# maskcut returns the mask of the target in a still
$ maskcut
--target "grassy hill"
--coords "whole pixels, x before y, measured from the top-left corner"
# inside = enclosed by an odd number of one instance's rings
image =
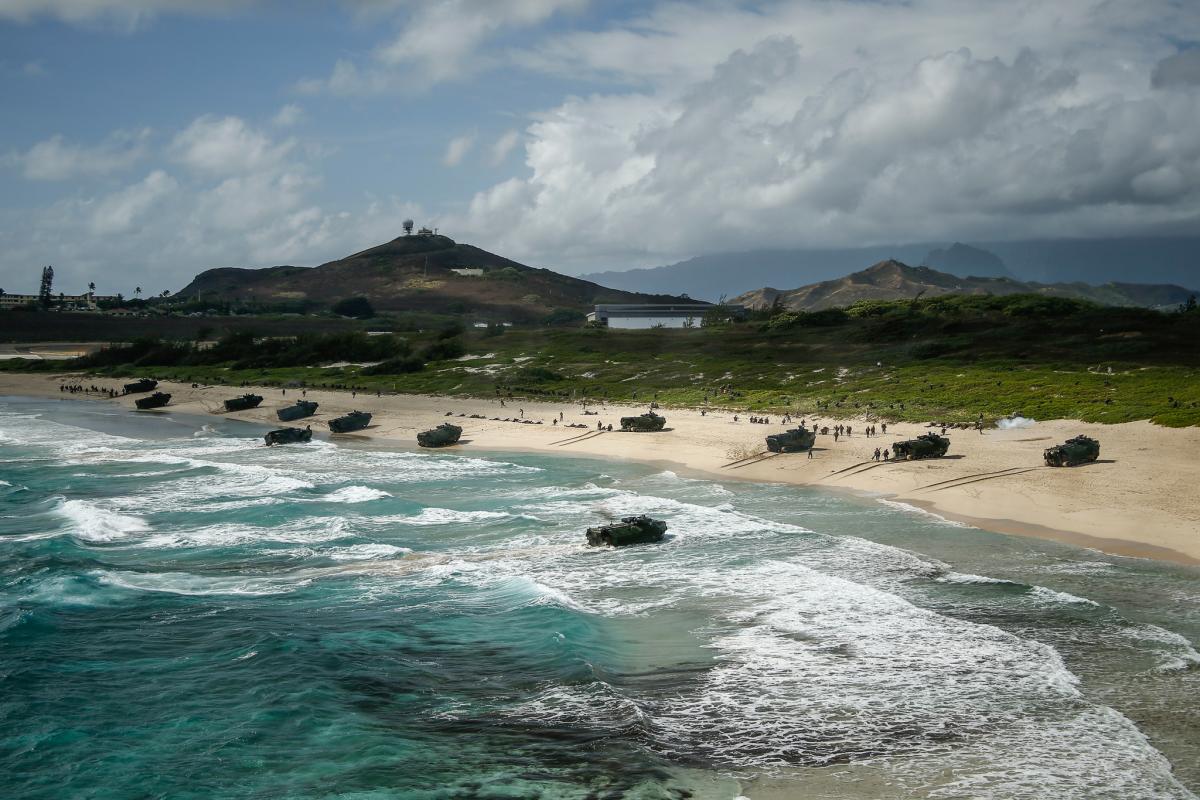
[[[539,320],[556,309],[581,315],[597,303],[678,302],[679,297],[620,291],[544,269],[534,268],[441,235],[408,235],[315,268],[279,267],[258,270],[227,268],[204,271],[172,299],[184,301],[251,303],[263,306],[293,306],[310,310],[325,309],[342,298],[365,296],[377,310],[476,315],[483,319],[517,322]],[[483,270],[480,276],[458,274],[454,269]]]

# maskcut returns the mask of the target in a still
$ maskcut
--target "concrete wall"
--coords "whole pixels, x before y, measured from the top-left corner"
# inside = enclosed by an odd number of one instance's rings
[[[650,329],[660,325],[666,328],[684,328],[688,318],[680,316],[638,316],[624,317],[616,315],[609,315],[608,320],[609,328],[632,329]],[[700,327],[702,319],[699,315],[691,318],[694,327]]]

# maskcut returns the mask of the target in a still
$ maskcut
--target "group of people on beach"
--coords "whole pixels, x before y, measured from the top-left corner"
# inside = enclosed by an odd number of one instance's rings
[[[881,449],[877,447],[874,451],[873,460],[878,461],[882,460],[886,461],[890,460],[890,449],[884,448],[881,454]]]
[[[99,394],[111,398],[115,398],[121,395],[121,392],[112,388],[99,387],[95,385],[86,386],[79,384],[62,384],[60,387],[60,392],[74,394],[84,393]]]

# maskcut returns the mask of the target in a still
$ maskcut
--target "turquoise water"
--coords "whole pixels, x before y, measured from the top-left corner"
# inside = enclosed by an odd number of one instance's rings
[[[955,526],[904,507],[784,487],[693,480],[641,466],[537,456],[428,454],[327,442],[265,449],[257,425],[171,414],[138,414],[101,403],[3,398],[0,402],[0,797],[7,798],[860,798],[1189,798],[1200,783],[1200,654],[1200,571]],[[661,545],[594,551],[581,545],[583,528],[614,516],[644,512],[669,520],[671,538]]]

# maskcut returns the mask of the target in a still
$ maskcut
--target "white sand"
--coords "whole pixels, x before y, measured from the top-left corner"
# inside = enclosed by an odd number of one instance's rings
[[[326,420],[355,408],[376,414],[372,427],[355,435],[415,444],[415,433],[445,421],[448,410],[465,430],[458,450],[534,451],[660,463],[675,469],[717,478],[813,485],[876,494],[989,530],[1054,539],[1118,554],[1200,564],[1200,428],[1168,429],[1145,422],[1105,425],[1056,420],[1014,430],[952,431],[949,458],[873,465],[873,450],[926,431],[926,427],[907,423],[889,424],[887,436],[865,437],[865,421],[821,419],[820,424],[849,423],[856,432],[834,443],[832,436],[819,436],[812,460],[804,453],[779,455],[744,465],[724,466],[743,454],[764,451],[764,436],[785,429],[774,416],[771,426],[733,420],[733,413],[665,409],[668,429],[657,433],[606,433],[571,439],[594,430],[598,420],[619,429],[619,417],[647,410],[609,405],[596,416],[583,416],[578,405],[509,400],[503,409],[498,400],[401,395],[352,397],[348,392],[308,391],[307,398],[321,403],[319,415],[304,421],[326,436]],[[277,424],[275,409],[300,397],[299,389],[221,387],[198,389],[167,383],[159,388],[174,395],[170,409],[190,413],[220,413],[222,400],[251,390],[266,397],[262,408],[226,416]],[[1042,449],[1081,433],[1101,440],[1100,461],[1075,468],[1045,468]],[[0,375],[0,394],[59,396],[60,375]],[[457,417],[458,413],[515,418],[523,407],[525,418],[544,421],[538,425]],[[588,431],[550,424],[563,411],[565,423],[586,423]],[[117,401],[132,408],[132,397]]]

